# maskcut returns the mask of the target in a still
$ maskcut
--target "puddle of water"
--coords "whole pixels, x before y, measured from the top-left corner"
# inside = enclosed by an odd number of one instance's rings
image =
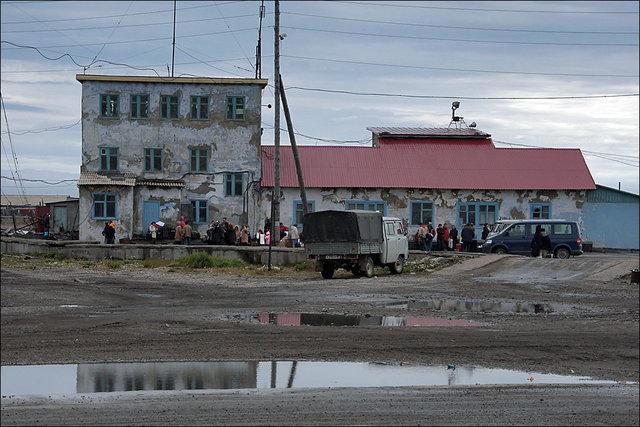
[[[228,316],[222,320],[230,320],[248,323],[267,325],[271,324],[281,326],[323,326],[327,327],[348,326],[368,327],[372,326],[393,327],[480,327],[482,323],[461,319],[447,319],[419,316],[383,316],[361,315],[349,315],[309,313],[270,313],[264,312],[257,315],[249,315],[241,314]]]
[[[65,304],[58,306],[61,308],[76,308],[80,307],[80,305],[74,304]]]
[[[386,308],[407,309],[428,309],[437,311],[460,312],[487,313],[502,313],[506,312],[513,313],[529,313],[533,314],[544,313],[550,313],[556,311],[551,304],[535,303],[507,302],[492,302],[468,300],[444,299],[437,299],[433,300],[422,300],[418,301],[393,303],[386,305]]]
[[[469,366],[396,365],[356,362],[241,361],[231,362],[183,362],[86,364],[1,366],[1,396],[36,395],[51,395],[87,393],[166,390],[181,390],[258,389],[407,386],[463,385],[486,384],[539,384],[616,383],[612,381],[594,380],[588,377],[547,374]]]
[[[162,296],[157,294],[141,293],[143,294],[135,294],[138,296],[145,298],[159,298]]]

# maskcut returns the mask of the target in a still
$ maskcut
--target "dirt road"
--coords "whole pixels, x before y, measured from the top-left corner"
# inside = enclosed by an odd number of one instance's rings
[[[312,271],[269,274],[243,271],[232,273],[170,271],[166,268],[104,271],[66,265],[39,267],[37,258],[20,267],[2,266],[2,295],[1,350],[2,364],[206,360],[336,360],[406,362],[433,364],[455,363],[563,374],[587,375],[603,379],[638,381],[638,286],[621,277],[638,264],[638,256],[591,254],[566,260],[550,260],[495,256],[479,257],[431,274],[382,275],[369,279],[355,279],[346,273],[328,282]],[[436,418],[423,423],[483,423],[578,423],[590,422],[638,424],[637,386],[612,387],[564,387],[562,394],[583,396],[566,410],[593,417],[572,419],[555,405],[548,418],[530,421],[513,413],[507,412],[497,419],[490,418],[493,410],[482,404],[464,403],[473,415],[451,409],[441,414],[452,419]],[[250,324],[220,319],[238,314],[253,314],[261,312],[296,312],[398,316],[417,315],[478,321],[484,325],[476,328],[299,327]],[[345,415],[350,413],[348,402],[366,391],[362,406],[353,402],[351,418],[318,418],[307,423],[377,423],[375,416],[361,417],[368,404],[374,406],[395,390],[321,392],[326,398],[311,400],[308,412],[316,414],[340,398]],[[432,409],[431,396],[446,394],[445,400],[476,391],[410,388],[405,390],[407,402],[421,402],[406,414],[401,403],[392,412],[399,423],[415,423],[411,411],[422,415]],[[47,423],[63,422],[53,414],[63,414],[67,404],[55,403],[56,411],[49,411],[51,403],[37,403],[33,412],[19,410],[23,406],[3,401],[2,423],[26,421],[27,413],[50,414],[38,419]],[[306,402],[306,394],[273,393],[249,394],[249,400],[232,393],[220,405],[248,408],[247,402]],[[528,402],[534,392],[515,387],[501,387],[499,392],[479,392],[502,409],[498,396],[520,396]],[[593,412],[591,402],[620,395],[625,404],[608,406],[610,418]],[[457,302],[459,307],[476,307],[481,304],[494,306],[486,312],[436,309],[432,301]],[[303,418],[251,418],[247,409],[247,418],[220,418],[220,422],[281,423]],[[212,398],[202,395],[190,404],[208,408]],[[555,388],[540,390],[545,400],[559,394]],[[95,410],[106,415],[116,410],[101,403]],[[546,307],[539,312],[512,309],[535,305]],[[127,422],[154,422],[142,415]],[[130,414],[137,413],[140,403],[133,399]],[[155,419],[155,422],[171,422],[173,415]],[[189,422],[219,422],[195,417]],[[395,422],[388,418],[380,418],[380,424]]]

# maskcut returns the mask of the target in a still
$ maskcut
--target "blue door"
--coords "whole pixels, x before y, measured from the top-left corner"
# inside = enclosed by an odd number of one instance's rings
[[[145,201],[143,205],[143,233],[146,233],[151,222],[160,221],[160,201]]]

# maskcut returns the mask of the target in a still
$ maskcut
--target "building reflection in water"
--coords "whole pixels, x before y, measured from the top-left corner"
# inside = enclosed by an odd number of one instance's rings
[[[180,390],[256,388],[258,362],[250,361],[248,362],[179,362],[145,363],[82,364],[77,365],[77,393],[147,390]]]

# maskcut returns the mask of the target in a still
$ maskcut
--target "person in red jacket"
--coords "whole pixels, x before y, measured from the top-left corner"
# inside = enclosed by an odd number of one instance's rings
[[[449,231],[449,227],[448,224],[444,224],[443,229],[444,227],[444,233],[443,238],[444,248],[443,246],[442,250],[448,250],[449,248],[448,244],[449,240],[449,235],[450,235]]]

